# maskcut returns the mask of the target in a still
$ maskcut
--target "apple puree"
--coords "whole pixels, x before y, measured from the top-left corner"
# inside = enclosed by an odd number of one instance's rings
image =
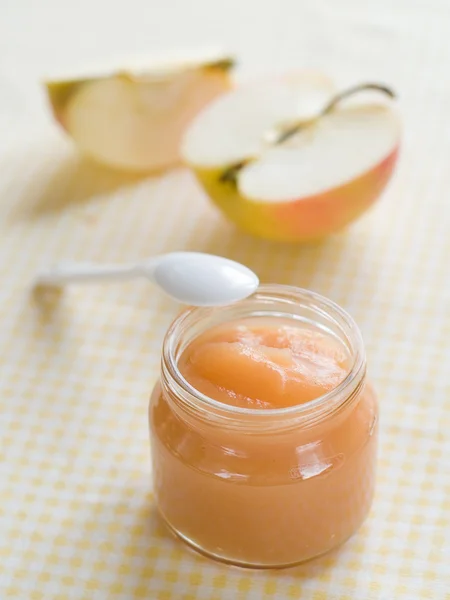
[[[178,360],[179,371],[194,388],[219,402],[229,414],[223,421],[211,418],[217,407],[202,406],[201,413],[189,411],[158,384],[154,391],[150,407],[155,495],[159,510],[170,527],[193,547],[213,557],[242,566],[275,567],[292,565],[324,553],[343,542],[355,532],[366,516],[372,500],[375,470],[377,406],[371,387],[363,383],[351,397],[351,401],[339,403],[339,409],[311,421],[296,421],[294,413],[269,415],[272,409],[303,407],[333,389],[344,380],[352,365],[350,353],[340,340],[316,327],[303,324],[290,318],[250,317],[210,328],[188,344]],[[237,414],[235,407],[257,409],[245,414]],[[260,418],[267,419],[261,429],[252,426]]]
[[[348,370],[348,355],[340,342],[316,329],[294,324],[292,319],[257,318],[237,321],[208,331],[194,341],[185,351],[178,366],[185,379],[198,390],[221,402],[246,408],[272,409],[298,405],[313,400],[331,390],[343,380]]]

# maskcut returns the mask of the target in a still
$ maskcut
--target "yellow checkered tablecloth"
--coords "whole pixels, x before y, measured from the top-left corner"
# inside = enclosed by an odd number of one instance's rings
[[[446,0],[300,2],[296,0],[211,2],[207,0],[111,3],[104,0],[73,2],[17,0],[0,6],[0,267],[1,271],[0,366],[0,600],[255,600],[266,599],[339,600],[450,599],[450,131],[447,119],[450,105],[450,7]],[[218,565],[196,555],[171,538],[158,521],[153,509],[146,411],[149,393],[157,376],[162,336],[180,307],[144,283],[70,288],[61,296],[48,296],[40,301],[29,292],[34,271],[55,259],[127,260],[177,249],[192,249],[226,255],[252,266],[265,282],[275,281],[311,288],[336,300],[358,320],[365,338],[372,378],[378,391],[382,413],[378,487],[372,513],[360,532],[338,552],[296,569],[280,572],[249,572]],[[400,167],[381,203],[347,232],[315,247],[294,248],[263,242],[239,234],[210,206],[189,174],[180,169],[152,179],[116,174],[82,161],[51,122],[36,80],[45,71],[94,58],[219,41],[236,50],[242,60],[241,76],[295,65],[325,68],[343,84],[360,80],[383,80],[398,88],[406,128]]]

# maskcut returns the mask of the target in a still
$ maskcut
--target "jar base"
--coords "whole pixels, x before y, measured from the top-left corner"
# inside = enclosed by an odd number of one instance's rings
[[[353,535],[353,534],[337,545],[330,548],[321,553],[299,560],[287,563],[278,564],[260,563],[252,563],[233,559],[226,556],[214,553],[206,550],[197,543],[174,528],[166,519],[162,513],[158,511],[162,520],[167,528],[177,539],[182,541],[192,550],[201,555],[209,559],[231,566],[244,569],[255,570],[277,570],[293,568],[317,559],[334,552],[344,545]]]

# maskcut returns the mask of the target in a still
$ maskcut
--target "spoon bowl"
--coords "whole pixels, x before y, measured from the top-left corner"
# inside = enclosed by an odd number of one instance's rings
[[[242,299],[252,294],[260,284],[256,275],[248,268],[241,264],[231,260],[213,255],[193,252],[170,253],[161,258],[153,269],[153,277],[155,282],[171,297],[184,303],[197,306],[218,306],[228,304]]]

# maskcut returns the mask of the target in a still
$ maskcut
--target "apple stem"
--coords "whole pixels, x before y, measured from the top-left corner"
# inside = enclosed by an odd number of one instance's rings
[[[335,95],[313,119],[305,120],[289,125],[288,127],[271,137],[271,145],[277,145],[283,143],[301,130],[309,126],[317,120],[333,111],[340,102],[348,97],[360,92],[370,90],[380,92],[392,98],[397,97],[392,89],[385,85],[374,83],[363,83],[351,87]],[[237,176],[241,169],[247,165],[253,159],[246,159],[231,165],[221,174],[220,181],[237,185]]]
[[[386,95],[393,99],[397,96],[392,89],[387,86],[381,84],[373,83],[366,83],[364,84],[359,84],[355,86],[349,88],[339,93],[335,96],[332,99],[328,104],[321,112],[321,116],[333,110],[336,105],[342,100],[359,92],[368,90],[377,91]]]
[[[383,93],[391,98],[395,98],[395,92],[390,88],[381,84],[373,83],[364,83],[349,88],[335,95],[325,106],[315,118],[311,120],[298,122],[290,126],[279,134],[273,142],[276,145],[282,143],[294,135],[299,131],[334,110],[337,105],[343,100],[359,92],[368,90],[377,91]]]

